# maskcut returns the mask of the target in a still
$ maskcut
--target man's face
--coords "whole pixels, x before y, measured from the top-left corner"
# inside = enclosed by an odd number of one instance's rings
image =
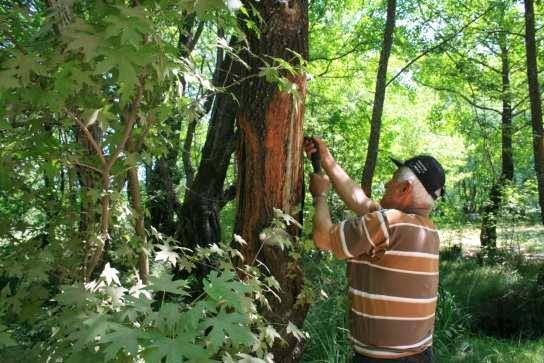
[[[398,169],[393,175],[391,179],[385,184],[385,191],[380,203],[382,207],[387,209],[392,208],[397,208],[402,207],[404,202],[406,198],[407,189],[407,185],[410,183],[406,181],[398,181],[397,178],[399,171]]]

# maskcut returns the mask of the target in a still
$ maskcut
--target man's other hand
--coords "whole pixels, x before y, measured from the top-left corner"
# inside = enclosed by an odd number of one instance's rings
[[[308,138],[304,140],[304,147],[306,155],[311,160],[311,155],[319,150],[320,158],[322,162],[327,162],[331,160],[332,156],[327,146],[323,140],[319,138],[314,136],[315,137]]]
[[[328,176],[319,174],[312,173],[311,175],[310,184],[309,188],[311,193],[313,196],[322,195],[326,193],[330,188],[330,181]]]

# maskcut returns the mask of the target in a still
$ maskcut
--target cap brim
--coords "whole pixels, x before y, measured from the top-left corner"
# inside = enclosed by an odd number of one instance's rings
[[[401,162],[400,160],[390,157],[390,159],[396,166],[400,168],[400,167],[405,166],[404,162]]]

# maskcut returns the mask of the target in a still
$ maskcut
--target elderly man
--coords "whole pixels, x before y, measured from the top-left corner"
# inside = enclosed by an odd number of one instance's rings
[[[332,251],[337,258],[348,260],[347,272],[351,307],[349,314],[349,335],[355,354],[353,363],[372,362],[432,362],[432,342],[437,299],[439,236],[429,217],[435,201],[444,192],[445,174],[439,163],[431,156],[418,156],[404,162],[392,160],[398,167],[392,178],[385,186],[384,196],[379,203],[368,198],[362,190],[335,161],[324,142],[317,137],[304,142],[308,158],[319,149],[321,164],[327,175],[312,174],[310,188],[315,204],[313,239],[319,249]],[[330,187],[330,180],[342,201],[359,216],[336,224],[332,224],[326,200],[326,193]]]

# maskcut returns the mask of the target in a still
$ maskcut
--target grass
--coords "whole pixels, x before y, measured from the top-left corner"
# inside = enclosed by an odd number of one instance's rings
[[[468,335],[463,338],[462,345],[456,349],[442,354],[437,354],[435,357],[437,363],[544,363],[544,338],[532,341],[520,340],[506,340],[493,338],[488,336]]]

